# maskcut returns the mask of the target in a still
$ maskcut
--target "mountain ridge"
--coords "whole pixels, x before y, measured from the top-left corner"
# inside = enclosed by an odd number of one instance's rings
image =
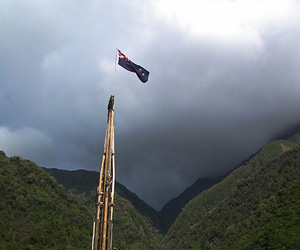
[[[120,250],[151,250],[156,249],[167,250],[230,249],[281,249],[285,248],[294,249],[299,246],[300,222],[300,130],[286,140],[274,140],[267,144],[256,154],[214,185],[209,185],[205,190],[195,191],[196,196],[189,201],[184,206],[163,238],[164,229],[159,214],[136,195],[120,184],[116,184],[113,243]],[[0,150],[0,183],[1,191],[0,245],[1,249],[83,249],[90,245],[92,218],[94,214],[94,199],[99,173],[95,171],[79,170],[71,171],[55,169],[47,169],[39,167],[34,163],[16,156],[9,158]],[[190,185],[181,195],[185,195],[194,185]],[[191,197],[185,197],[185,202]],[[76,243],[76,248],[71,246]],[[78,238],[81,242],[77,243]]]
[[[200,178],[195,181],[192,185],[188,187],[180,194],[166,203],[159,212],[160,216],[161,216],[166,226],[166,228],[170,228],[170,227],[180,213],[183,207],[191,200],[198,195],[203,191],[209,188],[223,179],[225,176],[224,177],[212,178]]]
[[[92,206],[94,201],[93,197],[96,195],[96,189],[98,185],[99,179],[99,172],[95,171],[83,170],[65,170],[54,168],[44,168],[46,172],[50,173],[58,182],[67,188],[67,190],[78,195],[82,197],[83,196],[87,195],[84,202],[85,205]],[[157,211],[151,207],[144,201],[120,183],[116,181],[116,190],[120,196],[132,203],[132,204],[137,211],[148,219],[152,226],[161,232],[165,232],[166,230],[160,217]]]
[[[66,189],[63,185],[58,183],[55,178],[33,162],[16,156],[12,157],[7,157],[3,151],[0,151],[0,194],[1,198],[0,203],[0,248],[9,250],[12,249],[31,249],[35,250],[42,249],[64,249],[68,250],[77,249],[86,249],[91,247],[92,227],[95,207],[87,188],[84,193],[78,194],[72,193]],[[115,197],[115,203],[113,243],[118,250],[150,250],[158,248],[158,244],[162,239],[162,235],[151,224],[150,219],[138,212],[130,201],[120,196],[116,188]],[[73,187],[73,192],[77,189]]]
[[[199,243],[198,239],[202,237],[199,232],[206,232],[206,229],[198,229],[209,215],[214,214],[217,219],[223,213],[217,209],[227,200],[231,199],[232,195],[244,186],[248,179],[255,173],[261,169],[265,169],[267,164],[271,164],[272,161],[280,161],[280,156],[287,155],[295,149],[299,149],[300,139],[300,132],[299,132],[287,140],[280,140],[272,141],[264,147],[244,165],[236,169],[228,176],[223,180],[191,200],[184,208],[171,227],[163,241],[160,249],[176,249],[180,250],[189,249],[219,249],[210,241],[215,242],[222,236],[222,230],[217,233],[207,236],[208,242],[202,241]],[[270,182],[276,181],[278,173],[274,171],[274,178],[268,177]],[[284,144],[289,150],[284,152],[281,145]],[[224,228],[225,222],[219,226]],[[208,228],[213,227],[213,224],[209,224]],[[294,157],[298,157],[296,153],[294,153]],[[215,214],[217,210],[219,213]]]

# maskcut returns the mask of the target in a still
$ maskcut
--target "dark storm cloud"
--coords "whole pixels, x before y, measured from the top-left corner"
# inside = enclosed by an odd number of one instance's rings
[[[158,64],[154,66],[151,77],[151,86],[134,95],[141,100],[131,106],[127,105],[128,111],[126,115],[132,125],[125,134],[121,135],[117,147],[120,158],[127,160],[125,169],[119,168],[124,182],[133,189],[139,185],[138,191],[158,207],[195,180],[200,177],[222,174],[238,165],[242,161],[255,152],[266,143],[294,125],[300,122],[299,107],[299,74],[294,65],[299,65],[297,45],[298,30],[293,30],[296,39],[287,43],[282,44],[282,36],[290,36],[284,32],[272,37],[264,37],[265,44],[263,49],[249,48],[245,45],[234,45],[225,43],[203,44],[197,46],[196,42],[187,43],[184,38],[177,37],[177,46],[185,49],[166,49],[164,58],[156,57]],[[129,143],[130,147],[126,147],[125,142]],[[165,39],[161,37],[158,42]]]
[[[5,38],[0,40],[0,147],[9,155],[20,155],[46,167],[99,170],[106,126],[106,109],[109,96],[113,94],[115,47],[120,48],[131,60],[151,71],[148,84],[141,84],[135,75],[118,67],[115,97],[115,128],[117,179],[157,209],[181,192],[198,178],[223,174],[231,170],[240,162],[255,152],[266,143],[300,122],[300,68],[299,32],[300,20],[292,15],[287,15],[287,21],[278,23],[274,17],[271,23],[250,26],[243,20],[240,33],[230,39],[212,35],[204,35],[192,26],[190,30],[175,25],[161,17],[155,8],[165,1],[146,2],[141,6],[138,1],[132,1],[129,7],[125,0],[112,3],[91,0],[84,3],[69,1],[49,1],[43,4],[37,4],[33,1],[2,1],[0,11],[0,29]],[[299,4],[289,1],[295,9]]]

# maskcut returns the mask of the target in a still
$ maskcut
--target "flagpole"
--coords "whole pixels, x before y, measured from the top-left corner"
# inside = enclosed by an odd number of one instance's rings
[[[113,91],[115,96],[116,83],[117,79],[117,64],[118,52],[118,48],[116,48],[115,60],[115,64],[114,79],[114,90]]]

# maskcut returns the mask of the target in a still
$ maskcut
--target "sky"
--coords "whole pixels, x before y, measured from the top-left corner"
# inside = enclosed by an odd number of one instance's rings
[[[115,95],[115,139],[116,179],[153,207],[158,210],[168,201],[178,195],[199,178],[219,176],[227,173],[270,141],[300,125],[300,1],[294,0],[147,0],[141,1],[109,0],[0,0],[0,148],[9,156],[17,155],[36,162],[39,166],[71,170],[82,169],[99,171],[107,122],[107,106],[110,95]],[[139,81],[135,74],[116,65],[116,48],[120,49],[129,59],[150,71],[149,81],[145,84]]]

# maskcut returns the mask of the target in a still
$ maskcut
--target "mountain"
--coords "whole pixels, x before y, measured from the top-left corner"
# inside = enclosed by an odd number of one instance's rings
[[[190,186],[183,191],[180,195],[166,203],[163,207],[159,213],[164,222],[166,228],[169,229],[170,227],[173,223],[182,210],[183,207],[191,200],[198,195],[203,191],[209,188],[223,179],[225,176],[224,177],[214,178],[200,178],[197,180]]]
[[[93,218],[95,214],[94,198],[99,173],[80,170],[76,172],[55,170],[48,171],[56,172],[56,178],[65,184],[67,189],[56,181],[51,175],[31,161],[16,157],[7,157],[4,152],[0,151],[0,224],[0,249],[8,250],[13,249],[89,249],[91,245]],[[139,213],[132,203],[121,195],[128,191],[127,197],[135,195],[119,184],[120,192],[116,187],[115,201],[113,245],[119,250],[147,250],[158,249],[158,245],[163,236],[151,224],[151,218]],[[146,205],[145,212],[150,207]],[[72,193],[66,189],[72,190]]]
[[[80,170],[69,171],[65,170],[55,169],[56,168],[49,169],[45,168],[45,171],[49,173],[61,184],[67,188],[67,190],[75,194],[80,198],[81,202],[91,208],[92,211],[94,211],[95,200],[96,196],[96,189],[98,185],[99,179],[99,172],[94,171]],[[157,211],[156,211],[134,193],[129,190],[124,186],[116,181],[116,193],[121,197],[130,202],[136,211],[140,214],[156,229],[161,233],[167,231],[160,216]]]
[[[96,188],[99,181],[99,173],[95,172],[96,171],[78,170],[74,171],[62,170],[55,168],[47,169],[49,168],[44,168],[45,171],[55,178],[57,182],[65,187],[70,193],[74,194],[80,203],[88,207],[91,214],[94,215],[95,206],[96,198]]]
[[[144,250],[157,249],[158,243],[162,240],[162,236],[159,230],[161,223],[157,212],[120,183],[116,182],[115,203],[114,212],[113,245],[119,250],[131,250],[140,249]],[[64,186],[67,190],[75,195],[81,203],[87,206],[93,217],[96,213],[95,205],[96,191],[99,180],[99,173],[95,171],[79,170],[71,171],[56,169],[55,168],[49,169],[45,168],[45,171],[52,175],[58,182]]]
[[[245,164],[234,171],[223,180],[194,198],[186,205],[169,230],[161,245],[160,249],[164,250],[207,249],[296,249],[300,244],[299,238],[300,224],[299,187],[300,183],[300,131],[287,140],[278,140],[271,142]]]
[[[163,237],[158,230],[153,227],[147,218],[146,218],[136,210],[132,203],[122,197],[116,192],[115,195],[114,221],[113,238],[113,246],[120,250],[150,250],[159,249],[159,245]]]
[[[85,249],[90,246],[92,218],[87,208],[78,203],[75,196],[67,192],[63,186],[58,184],[53,177],[29,160],[24,160],[19,157],[15,157],[7,158],[4,152],[0,151],[0,221],[0,248],[9,250],[12,249]]]
[[[158,230],[161,235],[167,231],[167,227],[164,223],[163,219],[158,212],[151,207],[134,193],[129,190],[124,186],[117,182],[116,183],[116,189],[118,194],[125,199],[131,202],[131,203],[138,212],[149,221],[154,228]]]
[[[222,180],[200,179],[184,191],[180,196],[169,202],[159,214],[121,184],[116,184],[114,219],[113,245],[119,250],[153,250],[246,249],[298,249],[300,242],[300,131],[288,139],[272,141]],[[41,168],[32,162],[18,157],[8,157],[0,150],[0,249],[89,249],[91,244],[92,223],[95,212],[94,199],[100,173],[84,170],[71,171]],[[163,223],[176,217],[177,211],[181,211],[163,239],[162,232],[166,229]],[[164,209],[163,222],[160,217]],[[170,212],[169,218],[166,211]]]
[[[159,244],[162,239],[162,222],[157,212],[137,196],[120,183],[116,182],[115,191],[114,223],[113,232],[113,245],[119,250],[133,250],[137,249],[146,250],[157,249]],[[79,170],[70,171],[57,169],[54,168],[50,169],[45,168],[45,171],[52,175],[59,183],[66,187],[67,190],[75,195],[81,203],[87,206],[93,217],[96,213],[95,207],[96,191],[99,180],[99,173],[95,171]]]

